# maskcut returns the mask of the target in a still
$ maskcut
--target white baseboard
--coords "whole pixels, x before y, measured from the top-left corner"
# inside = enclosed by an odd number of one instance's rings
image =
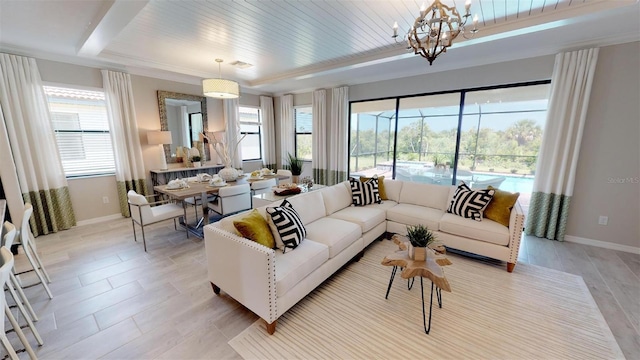
[[[86,220],[78,221],[76,225],[81,226],[99,223],[119,219],[123,217],[121,214],[112,214],[114,215],[110,215]]]
[[[580,237],[575,236],[565,235],[565,241],[598,247],[637,254],[640,254],[640,247],[636,247],[608,242],[592,239]]]

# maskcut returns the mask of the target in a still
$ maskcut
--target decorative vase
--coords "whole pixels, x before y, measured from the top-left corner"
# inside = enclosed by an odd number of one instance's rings
[[[194,168],[198,168],[201,167],[201,162],[197,161],[198,162],[193,162],[193,166]]]
[[[238,174],[237,170],[230,166],[226,166],[225,168],[221,169],[218,173],[218,174],[223,180],[228,181],[233,181],[237,179],[238,175]]]
[[[299,183],[299,179],[300,175],[292,175],[292,183],[296,183],[297,184]]]
[[[409,251],[409,256],[412,260],[417,261],[425,261],[426,259],[426,247],[415,247],[410,243],[409,242],[408,253]]]

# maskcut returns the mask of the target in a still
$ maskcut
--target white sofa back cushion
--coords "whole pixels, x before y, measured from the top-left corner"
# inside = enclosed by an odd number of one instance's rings
[[[399,203],[418,205],[438,209],[445,211],[448,205],[447,201],[449,197],[450,190],[450,186],[444,186],[411,182],[403,182],[400,194]]]
[[[349,181],[346,181],[341,183],[321,189],[320,191],[323,197],[327,216],[345,208],[349,207],[352,203],[351,191]]]
[[[286,199],[291,203],[305,225],[306,225],[318,219],[326,216],[326,212],[323,197],[321,191],[312,191],[312,192],[301,194]]]
[[[388,200],[392,200],[396,202],[400,202],[399,201],[401,190],[403,186],[403,182],[398,180],[387,179],[386,176],[384,180],[383,180],[385,188],[385,192],[387,196]]]

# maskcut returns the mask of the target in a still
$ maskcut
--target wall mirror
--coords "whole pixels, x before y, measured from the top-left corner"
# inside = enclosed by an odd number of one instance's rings
[[[202,96],[177,93],[158,90],[157,93],[161,127],[161,131],[171,131],[172,135],[172,144],[164,144],[164,150],[167,163],[173,163],[177,162],[175,154],[178,146],[189,147],[193,147],[193,141],[199,141],[199,133],[208,128],[207,115],[206,98]],[[205,146],[205,155],[206,159],[211,159],[208,146]]]

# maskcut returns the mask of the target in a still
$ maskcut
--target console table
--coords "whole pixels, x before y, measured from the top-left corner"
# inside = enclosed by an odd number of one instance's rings
[[[205,165],[195,168],[196,167],[190,168],[183,167],[181,168],[172,168],[165,170],[150,170],[151,178],[153,186],[166,185],[169,181],[174,180],[180,178],[186,178],[195,176],[199,173],[207,173],[212,175],[218,173],[218,171],[224,167],[223,165]]]

